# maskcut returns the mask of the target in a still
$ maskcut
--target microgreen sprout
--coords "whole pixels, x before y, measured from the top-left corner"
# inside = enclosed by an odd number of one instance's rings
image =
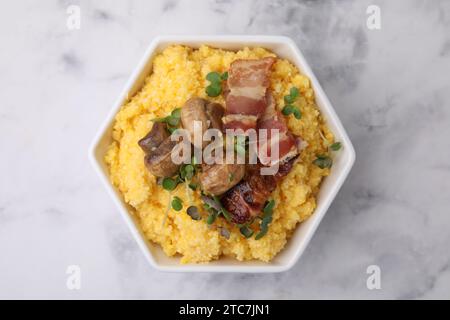
[[[263,215],[260,224],[260,229],[259,233],[255,236],[255,240],[258,240],[265,236],[268,231],[268,227],[269,225],[272,221],[273,209],[275,205],[275,202],[276,201],[272,200],[267,202],[263,210]]]
[[[243,226],[239,229],[241,233],[246,238],[250,238],[254,233],[254,231],[250,228],[247,226]]]
[[[167,117],[153,119],[152,121],[157,122],[163,122],[167,124],[167,129],[170,134],[171,134],[177,130],[180,123],[181,115],[181,108],[177,108],[172,111],[170,115],[166,116]]]
[[[174,196],[171,203],[172,208],[176,211],[180,211],[183,208],[182,201],[179,197],[175,196]]]
[[[333,162],[331,158],[329,156],[325,155],[318,155],[316,159],[313,162],[315,165],[322,169],[329,168],[331,168]]]
[[[336,142],[332,144],[331,144],[329,148],[333,151],[337,151],[341,149],[342,145],[341,142]]]
[[[228,72],[226,72],[222,74],[219,73],[214,71],[207,74],[206,78],[210,83],[206,88],[205,90],[206,94],[210,97],[215,97],[219,96],[222,92],[222,81],[224,81],[228,79]]]
[[[175,189],[177,185],[177,183],[174,179],[170,178],[164,178],[162,182],[162,185],[165,190],[170,191],[171,191]]]
[[[285,105],[282,110],[282,114],[286,116],[288,116],[292,113],[296,119],[301,119],[302,115],[300,109],[292,104],[296,101],[300,94],[299,89],[296,87],[291,87],[289,95],[285,95],[284,98]]]

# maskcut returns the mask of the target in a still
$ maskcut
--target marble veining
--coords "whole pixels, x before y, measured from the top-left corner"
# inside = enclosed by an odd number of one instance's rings
[[[0,13],[2,48],[0,52],[0,136],[0,172],[0,298],[171,298],[276,299],[303,298],[450,298],[450,151],[448,140],[450,133],[450,1],[362,1],[198,0],[126,1],[50,0],[42,1],[22,0],[8,3]],[[240,274],[165,274],[151,269],[90,166],[87,157],[88,145],[152,38],[160,34],[269,34],[290,36],[302,50],[348,131],[358,155],[355,166],[299,263],[287,273],[258,275]],[[68,290],[66,270],[68,265],[80,265],[82,273],[82,290]],[[371,3],[381,8],[381,30],[368,30],[366,9]],[[382,277],[380,290],[368,290],[366,268],[370,265],[379,265]],[[77,4],[81,10],[81,29],[67,29],[67,7]]]

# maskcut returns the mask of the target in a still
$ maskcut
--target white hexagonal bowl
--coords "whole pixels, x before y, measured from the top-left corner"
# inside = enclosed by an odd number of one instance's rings
[[[250,273],[273,272],[281,272],[290,269],[299,259],[347,176],[355,160],[355,154],[354,149],[337,115],[319,83],[296,44],[289,38],[282,36],[161,36],[153,40],[141,61],[134,71],[94,140],[90,150],[90,159],[95,169],[129,227],[139,246],[150,264],[155,268],[162,271],[189,272],[245,272]],[[171,44],[181,44],[196,48],[204,44],[229,50],[238,50],[245,46],[254,47],[263,47],[288,60],[297,66],[302,73],[308,76],[311,81],[315,94],[317,105],[337,140],[342,142],[343,148],[336,154],[330,175],[324,179],[317,200],[317,206],[312,216],[298,226],[284,249],[269,263],[250,261],[241,262],[231,258],[223,258],[207,264],[194,264],[180,265],[178,257],[167,257],[159,246],[147,240],[140,229],[139,224],[118,190],[111,184],[104,158],[107,148],[112,140],[111,134],[115,116],[127,98],[133,96],[143,85],[145,78],[151,73],[152,61],[153,57]]]

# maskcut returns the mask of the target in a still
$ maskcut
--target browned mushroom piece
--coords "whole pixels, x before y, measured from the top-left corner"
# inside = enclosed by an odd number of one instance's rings
[[[224,116],[225,110],[223,106],[217,103],[211,102],[206,105],[206,113],[207,117],[210,122],[210,127],[222,131],[223,124],[222,121],[222,117]]]
[[[150,132],[138,142],[139,145],[146,154],[145,159],[145,164],[150,173],[158,177],[169,177],[176,174],[180,166],[173,163],[171,155],[172,151],[178,143],[171,140],[168,132],[166,123],[159,122],[155,122]],[[203,148],[210,142],[203,140],[203,133],[210,127],[220,130],[222,129],[222,118],[224,113],[224,109],[220,104],[212,103],[198,97],[189,99],[181,109],[181,121],[184,128],[188,131],[191,143],[196,147]],[[198,134],[201,140],[198,147],[194,138],[194,134]],[[227,182],[232,176],[230,172],[225,172],[223,168],[221,173],[227,175]],[[240,177],[240,171],[239,169],[236,177]],[[202,127],[196,127],[196,122]]]
[[[174,149],[178,142],[172,141],[170,137],[167,137],[155,150],[149,153],[145,157],[145,164],[147,169],[154,175],[158,177],[170,177],[176,174],[180,166],[179,164],[175,164],[172,160],[171,155],[173,149]]]
[[[155,122],[152,127],[151,131],[144,137],[138,143],[142,150],[147,154],[155,151],[158,146],[169,136],[166,123],[159,122]]]
[[[220,195],[224,193],[241,181],[244,176],[245,172],[245,164],[215,164],[213,165],[205,165],[202,167],[202,171],[199,177],[202,189],[205,193],[213,195]]]
[[[207,101],[200,98],[196,97],[188,100],[181,109],[181,121],[184,129],[188,131],[190,137],[190,141],[195,147],[200,148],[204,147],[208,142],[203,140],[203,136],[204,132],[208,129],[208,118],[206,112],[206,107]],[[198,144],[194,139],[195,136],[197,136],[200,142]]]

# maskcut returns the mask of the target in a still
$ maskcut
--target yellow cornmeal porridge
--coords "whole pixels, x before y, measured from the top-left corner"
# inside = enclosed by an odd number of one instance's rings
[[[210,98],[205,93],[205,88],[208,84],[206,76],[210,71],[226,72],[234,59],[254,59],[276,55],[262,48],[244,48],[238,52],[226,51],[205,46],[195,49],[183,46],[175,45],[166,49],[154,58],[153,69],[142,89],[123,106],[117,115],[113,133],[113,141],[106,156],[112,182],[119,189],[127,203],[131,205],[147,238],[160,245],[168,256],[181,255],[181,263],[205,262],[218,259],[222,256],[230,256],[240,260],[258,259],[267,262],[282,250],[297,224],[311,216],[316,206],[316,195],[323,177],[329,174],[329,169],[321,169],[312,163],[318,154],[326,153],[328,145],[333,142],[333,136],[324,123],[315,104],[314,95],[309,79],[287,60],[277,59],[271,74],[271,90],[277,102],[277,107],[281,110],[284,105],[283,98],[292,86],[299,87],[301,94],[295,105],[300,107],[302,117],[299,121],[292,115],[288,117],[288,126],[291,132],[307,142],[307,147],[301,153],[300,160],[278,186],[272,195],[276,205],[268,233],[259,240],[244,238],[237,227],[228,223],[223,219],[219,219],[211,226],[207,225],[204,219],[196,221],[186,214],[189,201],[184,184],[180,184],[171,194],[158,185],[155,177],[150,174],[144,164],[144,154],[137,142],[148,133],[152,126],[152,119],[167,116],[174,109],[182,106],[190,97],[197,96],[224,104],[224,97]],[[179,213],[170,208],[164,227],[163,222],[170,196],[177,196],[183,200],[184,207]],[[226,225],[231,234],[228,240],[221,235],[218,226]],[[194,191],[193,196],[194,204],[201,209],[200,191]]]

